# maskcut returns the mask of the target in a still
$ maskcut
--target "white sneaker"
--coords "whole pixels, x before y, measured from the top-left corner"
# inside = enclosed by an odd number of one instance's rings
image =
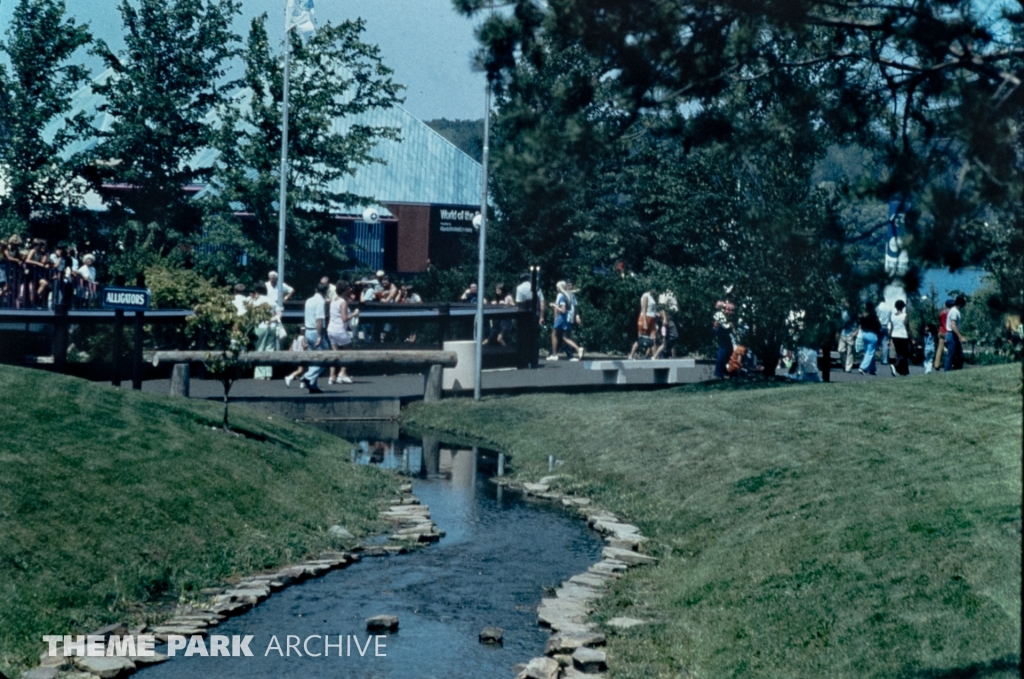
[[[577,357],[572,357],[570,360],[570,362],[579,362],[581,358]]]
[[[342,376],[339,380],[339,382],[347,384],[351,384],[354,382],[353,381],[350,377],[346,376]]]
[[[328,382],[331,386],[332,385],[336,384],[336,379],[332,377],[333,378],[329,378]]]
[[[289,375],[284,378],[284,383],[285,381],[286,388],[290,388],[290,386],[294,378],[290,375]]]
[[[555,361],[559,360],[559,358],[557,354],[553,354],[548,356],[546,360],[551,361]]]

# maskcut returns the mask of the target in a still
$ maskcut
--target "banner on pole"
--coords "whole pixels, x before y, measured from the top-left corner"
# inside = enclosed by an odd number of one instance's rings
[[[306,37],[315,31],[314,18],[314,5],[313,0],[288,0],[286,8],[286,33],[295,28]]]

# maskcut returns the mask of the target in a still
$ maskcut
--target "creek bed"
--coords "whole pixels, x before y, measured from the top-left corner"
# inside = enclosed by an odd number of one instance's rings
[[[412,476],[414,493],[430,510],[433,521],[447,534],[440,542],[409,554],[387,557],[368,557],[352,566],[283,590],[242,616],[225,621],[210,633],[224,635],[255,635],[250,645],[254,658],[177,657],[144,671],[145,679],[304,677],[400,678],[404,679],[510,677],[512,665],[542,654],[550,631],[536,625],[536,609],[545,590],[586,569],[601,558],[602,541],[584,523],[555,508],[528,502],[486,480],[496,469],[496,455],[488,451],[448,446],[429,439],[422,441],[401,436],[398,440],[363,439],[349,455],[357,462],[378,464]],[[365,619],[382,613],[400,617],[400,629],[383,640],[385,657],[373,657],[373,644],[362,658],[353,645],[348,656],[314,657],[280,657],[275,649],[264,655],[275,634],[285,651],[289,634],[303,640],[312,635],[330,635],[332,646],[340,635],[350,635],[366,644]],[[505,628],[503,646],[479,644],[477,636],[486,625]],[[322,652],[322,641],[310,640],[310,651]]]

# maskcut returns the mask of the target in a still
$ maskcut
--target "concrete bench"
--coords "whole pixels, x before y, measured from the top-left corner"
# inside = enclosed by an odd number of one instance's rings
[[[628,384],[627,373],[631,371],[654,371],[654,382],[658,384],[675,384],[681,382],[679,370],[692,369],[696,367],[695,359],[660,359],[658,360],[602,360],[584,361],[584,368],[588,370],[599,370],[603,372],[603,384]]]

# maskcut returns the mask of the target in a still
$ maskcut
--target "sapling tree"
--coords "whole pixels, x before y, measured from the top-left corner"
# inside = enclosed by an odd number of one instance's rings
[[[269,305],[246,305],[244,314],[239,314],[228,291],[224,290],[213,296],[211,300],[197,306],[188,321],[191,330],[204,336],[211,347],[203,362],[208,372],[221,382],[223,389],[223,417],[222,426],[225,431],[230,431],[229,420],[229,393],[233,385],[250,365],[245,355],[255,347],[255,330],[261,323],[269,322],[272,311]]]

